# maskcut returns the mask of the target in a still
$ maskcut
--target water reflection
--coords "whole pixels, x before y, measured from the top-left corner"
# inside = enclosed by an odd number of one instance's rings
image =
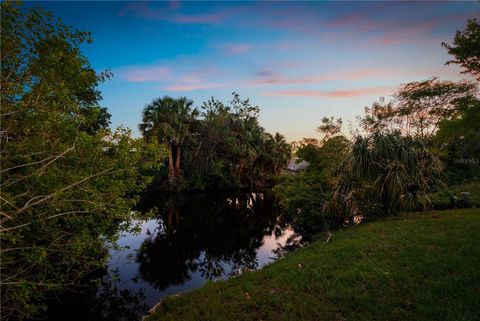
[[[161,291],[172,285],[181,285],[195,276],[207,279],[216,279],[239,273],[245,270],[252,270],[259,267],[259,261],[256,250],[262,246],[266,235],[272,235],[278,238],[285,235],[286,225],[280,221],[277,208],[273,198],[266,194],[252,193],[239,193],[231,195],[217,195],[199,194],[187,196],[179,195],[171,196],[168,200],[149,197],[143,205],[144,210],[154,208],[158,209],[158,225],[156,230],[150,233],[141,246],[136,257],[136,261],[139,265],[139,277],[143,280],[147,281],[157,289]],[[267,263],[263,257],[263,264]],[[273,246],[277,244],[267,244]]]
[[[63,321],[67,320],[72,321],[123,321],[140,320],[142,316],[148,312],[149,307],[145,302],[146,297],[142,289],[134,290],[122,287],[120,280],[113,270],[108,273],[106,269],[94,272],[95,276],[91,276],[85,280],[85,283],[51,300],[48,305],[47,316],[47,320]],[[100,277],[100,282],[95,282],[91,281],[93,277]]]
[[[281,218],[278,205],[273,196],[267,193],[238,193],[191,193],[167,195],[163,194],[150,194],[143,198],[139,207],[145,218],[136,222],[140,225],[140,231],[136,233],[126,233],[119,236],[119,249],[110,251],[111,258],[103,273],[102,284],[90,287],[88,291],[66,296],[50,307],[52,320],[136,320],[163,297],[200,287],[209,280],[226,278],[249,270],[253,270],[271,262],[287,247],[292,239],[293,232]]]

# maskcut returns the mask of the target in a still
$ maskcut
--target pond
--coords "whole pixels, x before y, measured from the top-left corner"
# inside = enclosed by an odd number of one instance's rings
[[[97,284],[82,292],[61,297],[49,307],[50,320],[133,320],[139,318],[164,297],[184,292],[200,287],[210,280],[214,281],[234,276],[246,271],[258,269],[274,261],[284,246],[296,237],[293,231],[280,215],[280,209],[273,195],[266,193],[227,192],[217,193],[190,193],[169,195],[161,194],[150,194],[141,201],[139,209],[147,218],[133,222],[138,226],[138,231],[120,234],[118,242],[119,248],[109,251],[110,258],[103,272],[103,284]]]

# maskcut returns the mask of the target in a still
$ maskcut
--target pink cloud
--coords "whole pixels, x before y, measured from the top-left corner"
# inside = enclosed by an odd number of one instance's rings
[[[365,35],[370,35],[366,45],[374,44],[389,45],[400,43],[424,43],[426,39],[431,39],[437,29],[453,21],[465,21],[474,14],[465,12],[457,13],[445,12],[434,17],[426,14],[425,6],[436,6],[440,4],[424,3],[405,3],[380,3],[373,5],[356,7],[354,12],[349,12],[335,16],[319,15],[308,6],[300,6],[296,8],[279,8],[271,10],[267,6],[264,10],[269,10],[264,19],[252,22],[273,29],[281,29],[294,32],[308,36],[312,36],[322,40],[331,42],[344,41],[355,41],[360,38],[367,39]],[[283,43],[278,47],[289,51],[291,44]],[[409,14],[399,14],[398,10],[403,10]]]
[[[286,40],[277,43],[273,45],[273,48],[280,51],[285,51],[296,50],[302,47],[299,43],[292,42],[291,40]]]
[[[213,74],[217,75],[221,72],[216,73],[214,69],[206,68],[202,68],[183,75],[179,77],[176,83],[162,87],[162,89],[173,91],[189,91],[206,89],[223,87],[224,83],[213,82],[206,79]]]
[[[342,71],[320,75],[311,75],[292,77],[288,77],[269,70],[261,70],[256,73],[260,78],[249,82],[249,85],[269,85],[292,84],[300,84],[317,83],[335,80],[341,80],[354,81],[379,75],[384,73],[384,71],[379,69],[360,69],[362,70]]]
[[[363,79],[371,77],[380,75],[385,73],[385,71],[380,69],[362,69],[360,70],[355,70],[342,73],[341,72],[338,76],[337,75],[338,79],[342,79],[352,81]]]
[[[181,5],[180,0],[173,0],[169,1],[169,7],[172,9],[176,10],[181,8]]]
[[[402,70],[395,71],[395,74],[412,79],[425,79],[429,78],[433,76],[442,78],[457,79],[468,78],[468,75],[460,75],[461,67],[454,65],[444,66],[446,65],[439,65],[434,67],[418,67],[402,68]]]
[[[138,18],[153,19],[160,19],[167,16],[172,10],[170,7],[163,8],[151,8],[147,2],[133,2],[135,3],[130,3],[124,7],[123,6],[122,10],[117,14],[121,16],[131,15]]]
[[[344,27],[360,22],[365,19],[361,17],[363,16],[355,12],[355,14],[350,14],[342,16],[339,16],[329,20],[327,23],[328,28],[329,27],[338,28]]]
[[[367,88],[344,90],[281,90],[277,91],[263,92],[262,95],[267,96],[305,97],[324,98],[350,98],[359,96],[372,95],[384,95],[389,93],[393,93],[394,88],[386,87],[376,87],[372,88]]]
[[[400,41],[399,37],[395,35],[389,34],[391,35],[384,35],[377,38],[376,39],[377,42],[384,45],[390,45],[395,43],[399,43]]]
[[[163,86],[156,88],[174,91],[187,91],[203,89],[223,87],[226,84],[217,82],[210,79],[218,79],[223,76],[223,71],[208,66],[202,67],[186,73],[180,69],[178,69],[178,65],[173,64],[168,68],[161,66],[136,66],[126,67],[114,72],[122,79],[131,82],[155,82]]]
[[[179,1],[170,1],[168,6],[155,8],[151,7],[148,2],[137,2],[126,5],[118,14],[120,16],[125,16],[128,14],[138,18],[141,18],[153,20],[161,20],[181,24],[216,24],[222,22],[230,16],[235,13],[236,9],[228,9],[211,13],[189,14],[180,13],[181,5]]]
[[[253,85],[265,84],[269,85],[288,84],[297,84],[316,83],[324,81],[329,79],[325,76],[320,75],[316,76],[290,77],[286,77],[282,75],[274,73],[266,74],[268,73],[263,72],[264,78],[255,80],[250,83]]]
[[[120,71],[119,74],[121,78],[131,82],[141,82],[160,81],[165,80],[170,74],[169,68],[158,66],[154,67],[131,67]]]
[[[277,68],[290,68],[288,69],[294,68],[298,68],[304,66],[305,66],[305,61],[291,60],[283,60],[285,61],[281,61],[274,64]]]
[[[212,83],[197,83],[193,84],[186,84],[174,85],[163,87],[161,88],[166,90],[175,91],[187,91],[200,90],[205,89],[218,88],[223,86],[222,84]]]
[[[229,55],[227,56],[235,55],[239,55],[248,52],[252,47],[251,45],[247,44],[238,44],[231,43],[227,44],[222,45],[222,51],[224,55]]]
[[[441,40],[436,39],[429,34],[439,25],[439,21],[435,19],[418,22],[409,22],[405,21],[405,26],[404,28],[386,31],[384,33],[372,38],[373,41],[379,44],[384,45],[389,45],[401,43],[426,43],[427,41],[440,43]],[[383,26],[385,27],[379,26],[379,28],[386,28],[387,25]],[[429,35],[427,38],[426,35]]]
[[[326,26],[336,28],[345,28],[353,31],[357,33],[372,32],[377,32],[382,33],[387,36],[391,33],[427,33],[432,29],[440,25],[444,21],[449,21],[455,15],[449,14],[432,18],[422,13],[424,9],[418,10],[427,5],[438,5],[436,4],[431,4],[410,2],[408,3],[380,3],[370,6],[364,6],[360,8],[354,13],[349,13],[331,18],[327,21]],[[399,10],[409,10],[407,14],[398,14]]]
[[[223,21],[227,18],[228,14],[227,12],[220,12],[218,13],[205,14],[185,15],[173,15],[172,17],[165,19],[173,22],[177,23],[190,24],[214,24],[219,23]]]

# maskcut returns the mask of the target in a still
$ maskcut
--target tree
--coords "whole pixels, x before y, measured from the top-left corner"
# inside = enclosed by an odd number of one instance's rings
[[[166,145],[168,152],[168,176],[170,183],[175,183],[182,177],[181,166],[181,157],[182,145],[187,137],[191,135],[191,127],[198,113],[192,107],[194,102],[184,97],[176,99],[167,96],[155,99],[144,108],[142,122],[139,126],[140,131],[147,141],[155,140]]]
[[[288,163],[292,155],[291,146],[286,140],[285,136],[284,136],[277,132],[273,137],[275,144],[274,150],[272,151],[275,156],[274,166],[276,175],[279,175],[281,171]]]
[[[449,54],[456,58],[447,62],[446,65],[453,63],[461,65],[464,69],[461,73],[471,73],[478,80],[480,80],[480,25],[477,19],[468,19],[467,25],[463,31],[457,31],[453,41],[453,45],[450,45],[444,42],[441,43],[447,49]]]
[[[365,107],[365,116],[360,119],[360,123],[365,131],[368,133],[380,132],[389,133],[396,131],[400,132],[403,136],[419,137],[429,142],[434,136],[441,121],[453,117],[457,111],[458,107],[458,101],[467,97],[474,97],[477,92],[477,88],[475,84],[464,81],[458,82],[446,81],[442,81],[437,78],[432,78],[424,81],[412,82],[402,85],[398,91],[394,94],[394,99],[387,102],[383,99],[374,103],[371,108]]]
[[[279,175],[281,171],[289,161],[291,154],[291,150],[290,145],[286,142],[285,137],[278,133],[273,136],[267,133],[262,133],[262,135],[256,142],[257,146],[255,151],[255,157],[250,167],[250,187],[253,188],[258,181],[258,187],[261,187],[268,179],[272,175]]]
[[[441,121],[439,125],[439,130],[435,137],[435,143],[442,152],[441,156],[446,165],[446,173],[449,184],[457,184],[461,183],[465,180],[480,179],[480,166],[479,162],[480,156],[480,99],[473,97],[469,97],[458,102],[459,106],[458,111],[454,117]]]
[[[45,309],[44,300],[67,288],[75,288],[79,280],[92,271],[104,265],[107,251],[105,239],[114,241],[115,231],[121,228],[119,221],[129,216],[136,199],[127,194],[143,189],[145,180],[138,175],[137,167],[150,166],[149,156],[157,154],[158,149],[143,146],[139,140],[132,139],[128,130],[121,128],[112,133],[107,127],[109,115],[99,104],[101,97],[97,87],[100,82],[108,78],[108,73],[96,73],[79,49],[80,44],[91,41],[88,33],[72,29],[37,6],[27,11],[15,2],[1,2],[2,36],[1,48],[2,62],[0,103],[1,107],[1,165],[0,200],[1,274],[0,278],[2,319],[36,317]]]
[[[337,174],[332,186],[333,190],[332,198],[325,204],[324,209],[325,213],[340,223],[346,218],[351,218],[357,215],[393,215],[401,208],[426,208],[429,202],[427,193],[442,185],[441,176],[443,168],[441,161],[436,154],[431,152],[424,141],[420,138],[406,137],[396,133],[388,133],[376,132],[365,137],[359,136],[355,138],[349,155],[338,169]]]
[[[335,120],[333,116],[329,118],[327,117],[323,117],[321,121],[322,123],[319,127],[318,125],[317,131],[323,134],[324,134],[324,136],[323,140],[325,141],[334,136],[341,133],[341,129],[343,122],[341,118],[339,118]]]
[[[331,192],[330,187],[330,182],[336,173],[337,169],[349,152],[350,143],[343,135],[337,135],[328,139],[324,139],[321,143],[313,139],[307,139],[303,141],[310,144],[304,144],[297,152],[298,157],[309,162],[309,165],[306,170],[296,175],[284,177],[273,189],[281,203],[284,214],[292,221],[296,231],[300,231],[305,235],[316,233],[336,224],[327,218],[322,211],[322,207],[325,202],[330,196]]]
[[[250,104],[249,99],[242,99],[234,92],[232,100],[227,104],[212,98],[202,105],[203,111],[197,121],[193,122],[191,133],[185,141],[184,153],[185,175],[191,187],[203,189],[208,188],[218,188],[245,187],[249,186],[253,188],[265,185],[269,178],[279,173],[288,161],[291,151],[283,136],[279,134],[272,135],[266,132],[258,123],[258,116],[259,108]]]

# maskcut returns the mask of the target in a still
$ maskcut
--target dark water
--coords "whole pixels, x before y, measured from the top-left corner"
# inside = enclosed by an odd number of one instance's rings
[[[146,219],[133,222],[139,226],[138,232],[123,233],[119,238],[119,249],[111,250],[109,262],[104,271],[99,271],[103,276],[103,283],[92,285],[89,289],[76,294],[71,294],[59,298],[59,302],[51,305],[49,311],[51,320],[135,320],[166,296],[191,290],[200,287],[210,280],[225,279],[248,270],[258,269],[274,260],[278,251],[293,237],[293,232],[286,223],[282,221],[279,208],[273,196],[267,193],[239,193],[188,193],[167,196],[151,194],[142,201],[139,210],[146,214]]]

